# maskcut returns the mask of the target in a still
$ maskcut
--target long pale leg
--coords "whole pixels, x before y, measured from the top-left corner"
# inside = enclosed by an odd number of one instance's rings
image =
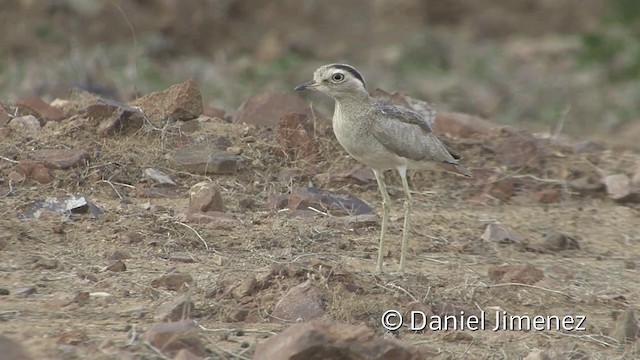
[[[413,203],[406,175],[406,168],[398,168],[398,171],[402,180],[402,183],[405,195],[404,210],[405,210],[404,217],[404,221],[402,237],[402,243],[400,263],[399,271],[402,275],[404,272],[405,261],[409,235],[410,223],[410,215],[412,208],[412,203]]]
[[[383,257],[385,238],[386,234],[390,208],[390,199],[386,187],[384,180],[384,176],[382,171],[373,170],[376,178],[383,201],[382,200],[383,210],[383,216],[381,228],[381,233],[380,237],[378,258],[376,272],[383,273]]]

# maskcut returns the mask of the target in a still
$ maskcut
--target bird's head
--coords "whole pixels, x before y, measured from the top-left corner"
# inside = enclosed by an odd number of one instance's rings
[[[294,88],[295,91],[310,90],[316,90],[324,93],[338,100],[342,98],[362,95],[363,94],[367,95],[364,78],[354,67],[346,64],[329,64],[318,68],[314,73],[313,80],[300,84]]]

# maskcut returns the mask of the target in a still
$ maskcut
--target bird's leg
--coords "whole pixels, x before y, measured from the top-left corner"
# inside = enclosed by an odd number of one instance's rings
[[[398,171],[402,180],[403,189],[404,189],[405,196],[404,211],[405,209],[404,217],[404,221],[402,237],[402,243],[400,263],[399,271],[402,275],[404,273],[404,269],[408,240],[410,225],[410,215],[412,208],[412,203],[413,203],[406,175],[406,168],[399,168]]]
[[[381,233],[380,237],[378,258],[376,272],[379,273],[383,273],[383,257],[385,238],[386,234],[389,215],[390,207],[390,199],[386,187],[384,179],[384,175],[382,171],[373,170],[379,187],[380,192],[382,196],[383,214],[381,229]]]

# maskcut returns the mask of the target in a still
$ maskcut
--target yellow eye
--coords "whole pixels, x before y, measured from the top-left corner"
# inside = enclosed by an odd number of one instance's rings
[[[345,79],[345,75],[341,73],[334,73],[331,77],[332,81],[335,83],[339,83],[344,81]]]

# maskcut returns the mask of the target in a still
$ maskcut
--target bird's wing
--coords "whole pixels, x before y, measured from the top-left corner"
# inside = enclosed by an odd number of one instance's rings
[[[451,165],[463,175],[469,175],[467,170],[458,164],[459,155],[453,153],[436,137],[429,124],[435,116],[435,111],[430,111],[429,116],[433,117],[430,121],[410,109],[393,105],[388,103],[378,105],[381,116],[377,116],[371,127],[372,135],[387,148],[400,156],[416,161],[432,161]]]

